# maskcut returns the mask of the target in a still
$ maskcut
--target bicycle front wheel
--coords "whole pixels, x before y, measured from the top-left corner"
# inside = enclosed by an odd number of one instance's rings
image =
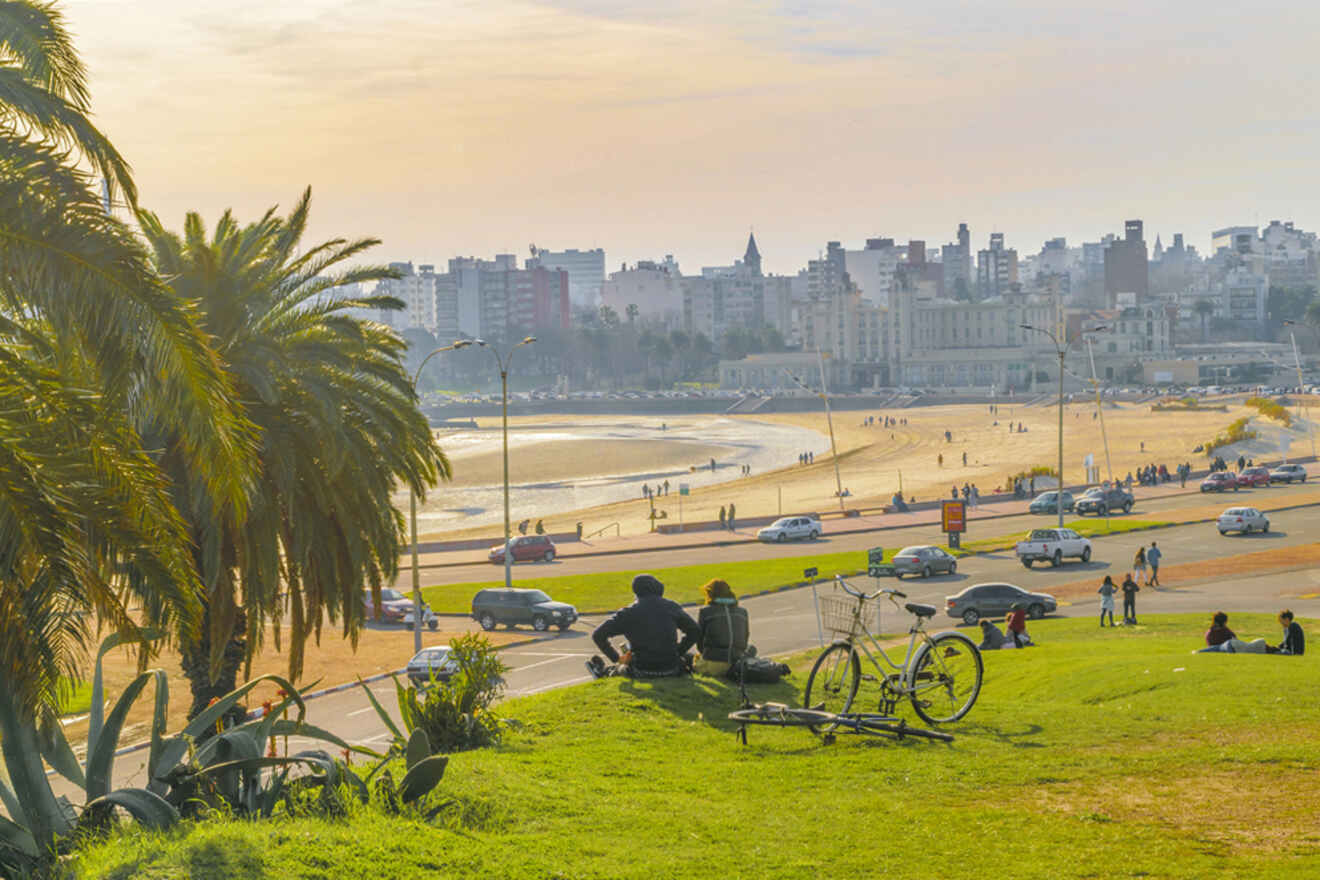
[[[773,706],[754,706],[749,708],[736,710],[729,713],[728,719],[743,724],[752,724],[778,726],[799,726],[814,727],[827,724],[834,720],[834,716],[822,711],[815,711],[810,709]]]
[[[971,640],[960,633],[947,632],[935,635],[921,646],[914,657],[909,682],[911,702],[916,713],[927,722],[933,724],[947,723],[959,720],[971,709],[979,695],[983,673],[983,665],[979,650]]]
[[[857,653],[851,644],[840,642],[830,646],[818,657],[809,676],[804,695],[804,703],[807,708],[835,714],[847,713],[858,691],[860,680],[860,661]],[[834,725],[827,725],[825,730],[833,729]]]

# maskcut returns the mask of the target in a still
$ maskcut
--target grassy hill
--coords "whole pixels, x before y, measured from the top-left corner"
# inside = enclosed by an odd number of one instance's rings
[[[1259,877],[1320,875],[1320,787],[1316,756],[1320,711],[1314,692],[1320,669],[1320,631],[1306,621],[1315,653],[1302,658],[1250,655],[1194,655],[1206,623],[1200,616],[1147,616],[1141,628],[1100,630],[1091,620],[1054,620],[1031,624],[1039,649],[987,653],[983,694],[950,745],[842,737],[828,748],[804,730],[753,728],[748,747],[739,746],[724,715],[738,704],[736,688],[707,679],[639,683],[615,678],[508,702],[504,712],[521,722],[499,749],[457,755],[443,784],[459,802],[439,826],[389,818],[364,807],[340,822],[290,818],[257,824],[222,819],[191,825],[164,837],[132,830],[84,850],[72,866],[78,876],[131,878],[547,877],[813,877],[964,878]],[[802,656],[789,683],[755,689],[756,699],[794,700],[814,658]],[[1230,622],[1241,636],[1279,639],[1271,616],[1235,615]]]

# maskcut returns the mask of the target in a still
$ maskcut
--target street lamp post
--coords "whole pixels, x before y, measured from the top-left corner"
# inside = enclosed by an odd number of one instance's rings
[[[411,551],[411,572],[413,608],[414,651],[421,652],[422,605],[419,571],[417,523],[417,495],[410,485],[410,529]],[[437,348],[427,354],[415,372],[412,384],[414,395],[423,369],[431,358],[440,353],[461,349],[471,344],[470,340],[459,340],[448,346]]]
[[[1073,340],[1065,339],[1062,344],[1052,331],[1027,324],[1019,324],[1022,329],[1043,333],[1049,337],[1054,344],[1059,362],[1059,377],[1057,459],[1057,476],[1056,507],[1058,528],[1063,529],[1063,517],[1062,496],[1064,484],[1063,475],[1063,425],[1064,403],[1064,368],[1066,355]]]
[[[1289,326],[1289,333],[1294,355],[1298,381],[1298,405],[1299,415],[1306,421],[1306,413],[1303,407],[1304,403],[1304,382],[1299,353],[1293,328],[1297,323],[1290,320],[1283,320],[1283,324]],[[1314,429],[1308,421],[1308,431],[1310,439],[1312,459],[1316,457]]]
[[[505,581],[506,588],[512,588],[512,572],[510,497],[508,435],[508,377],[514,351],[518,348],[536,341],[535,336],[527,336],[516,343],[502,356],[496,348],[480,339],[474,340],[477,345],[487,349],[495,357],[500,374],[502,386],[502,432],[503,454],[503,497],[505,542],[503,555],[504,559]]]

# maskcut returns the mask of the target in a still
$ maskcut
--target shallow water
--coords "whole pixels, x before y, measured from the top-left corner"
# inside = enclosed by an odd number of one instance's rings
[[[799,452],[826,453],[830,447],[828,437],[816,431],[791,426],[716,417],[671,419],[649,418],[629,422],[578,426],[558,425],[510,431],[510,457],[543,443],[573,441],[582,445],[568,454],[591,455],[593,450],[612,440],[662,441],[675,444],[676,449],[652,467],[633,468],[621,473],[603,473],[567,479],[515,482],[510,487],[511,519],[516,522],[642,497],[642,485],[670,482],[670,495],[677,495],[680,482],[695,489],[741,478],[741,466],[750,464],[753,475],[795,464]],[[486,525],[503,522],[502,481],[486,485],[437,487],[418,514],[419,531],[432,532]],[[502,433],[496,429],[462,430],[442,436],[441,444],[459,472],[465,456],[499,451]],[[709,469],[709,457],[695,451],[718,447],[715,472]],[[692,447],[693,453],[684,455],[683,446]],[[688,468],[700,464],[695,473]]]

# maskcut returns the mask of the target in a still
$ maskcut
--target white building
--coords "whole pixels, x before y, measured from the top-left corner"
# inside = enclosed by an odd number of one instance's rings
[[[663,322],[676,328],[681,325],[684,312],[684,297],[682,279],[667,266],[650,261],[641,261],[632,267],[624,267],[610,275],[599,288],[601,304],[611,307],[623,319],[629,305],[636,305],[642,318]]]

